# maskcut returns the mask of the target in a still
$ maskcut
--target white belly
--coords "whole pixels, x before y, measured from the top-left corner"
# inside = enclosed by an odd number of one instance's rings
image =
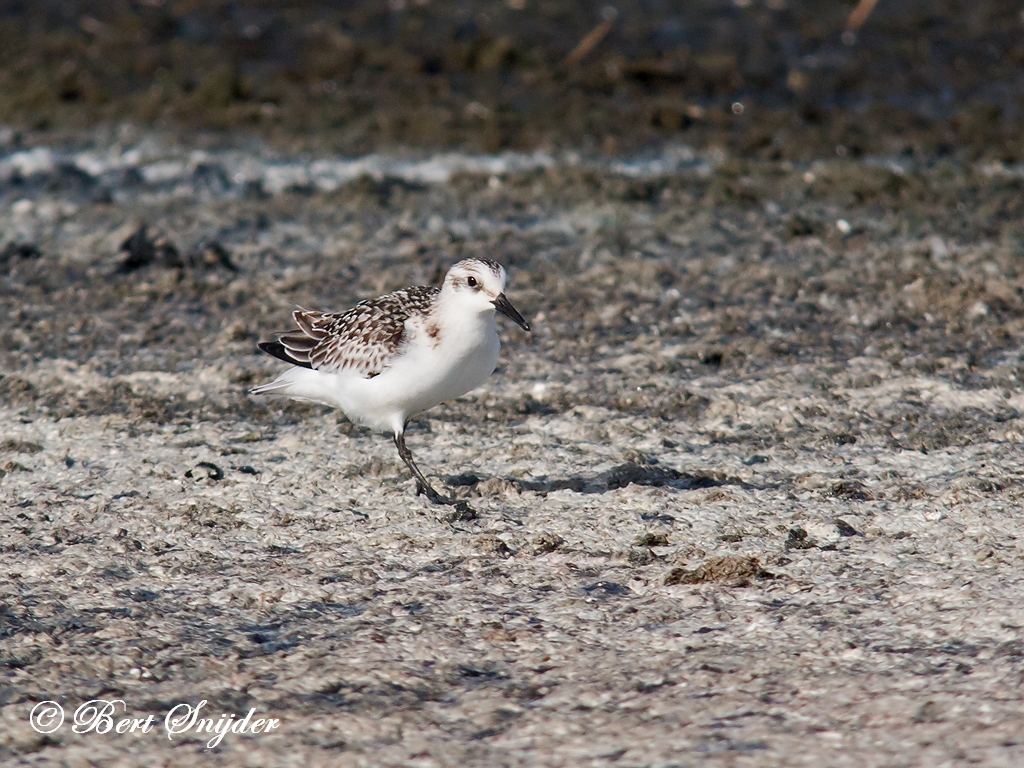
[[[456,339],[433,346],[427,343],[415,343],[389,368],[377,376],[369,379],[350,377],[339,383],[336,403],[352,421],[379,431],[401,431],[409,418],[441,403],[468,393],[482,384],[496,367],[500,344],[492,322],[473,337]]]

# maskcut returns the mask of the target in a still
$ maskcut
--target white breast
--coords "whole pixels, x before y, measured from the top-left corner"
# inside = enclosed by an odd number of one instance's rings
[[[337,403],[351,420],[380,431],[400,430],[409,418],[441,403],[465,394],[482,384],[496,367],[500,346],[493,315],[480,317],[478,322],[439,325],[434,333],[421,319],[411,320],[407,326],[409,341],[403,352],[388,369],[372,379],[349,378],[339,383]]]

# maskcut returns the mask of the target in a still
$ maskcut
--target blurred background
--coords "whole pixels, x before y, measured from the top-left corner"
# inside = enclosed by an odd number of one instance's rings
[[[397,146],[485,151],[572,148],[607,154],[629,153],[667,141],[721,146],[732,154],[799,161],[821,156],[873,154],[1019,161],[1024,145],[1019,125],[1024,84],[1024,13],[1020,2],[889,0],[863,6],[851,25],[855,2],[816,0],[643,0],[605,5],[567,0],[374,0],[366,2],[239,0],[3,0],[0,4],[0,122],[23,131],[71,132],[99,124],[127,123],[164,130],[250,132],[275,143],[356,154]]]

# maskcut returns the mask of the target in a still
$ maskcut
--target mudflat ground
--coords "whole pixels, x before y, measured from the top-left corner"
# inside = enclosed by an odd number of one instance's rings
[[[139,135],[99,152],[50,147],[6,155],[0,274],[0,755],[7,765],[346,765],[885,766],[1022,764],[1024,399],[1020,384],[1024,178],[1015,165],[840,159],[803,165],[673,147],[646,158],[582,161],[576,155],[371,157],[363,175],[307,157],[274,160],[252,147],[196,154]],[[292,305],[334,309],[393,288],[437,280],[449,263],[474,253],[502,259],[512,275],[508,294],[534,326],[530,336],[507,324],[499,370],[481,390],[424,415],[408,439],[422,466],[470,502],[475,518],[417,499],[389,439],[355,429],[329,409],[247,396],[282,366],[254,349],[260,334],[287,326]],[[158,718],[152,734],[36,733],[27,719],[34,702],[52,698],[68,710],[95,698],[125,700],[130,716]],[[194,734],[167,739],[160,724],[173,705],[207,700],[211,713],[256,711],[282,721],[272,734],[228,735],[215,750]]]
[[[1024,26],[1018,5],[1000,0],[879,2],[859,31],[842,35],[854,3],[819,0],[695,0],[683,4],[648,0],[618,0],[610,4],[558,0],[353,0],[342,4],[320,0],[149,0],[113,3],[106,0],[0,0],[0,123],[28,131],[59,131],[74,141],[87,126],[132,122],[187,133],[207,129],[257,134],[285,145],[361,154],[403,146],[437,149],[459,147],[488,152],[558,146],[617,156],[672,139],[703,146],[714,143],[746,156],[805,161],[832,154],[838,145],[851,155],[965,156],[1019,163],[1024,157],[1020,118],[1024,105]]]

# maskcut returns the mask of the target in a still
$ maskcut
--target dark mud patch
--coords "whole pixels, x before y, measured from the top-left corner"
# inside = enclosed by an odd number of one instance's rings
[[[907,450],[915,450],[924,453],[949,447],[970,445],[985,440],[997,425],[1017,420],[1020,416],[1014,411],[1000,410],[989,412],[974,408],[967,408],[957,413],[923,413],[906,414],[898,421],[892,423],[888,431],[889,436],[894,445]]]
[[[280,8],[250,0],[226,6],[215,1],[113,5],[95,0],[27,3],[4,16],[0,74],[10,96],[0,107],[0,121],[31,130],[73,130],[102,121],[113,121],[259,133],[283,144],[330,147],[357,154],[401,144],[429,147],[528,148],[558,143],[613,153],[668,139],[719,144],[748,155],[801,160],[816,156],[878,154],[981,155],[1013,162],[1023,155],[1017,122],[1024,85],[1018,64],[1023,54],[1018,9],[995,1],[933,7],[899,4],[878,7],[861,33],[842,42],[848,6],[841,4],[742,5],[705,1],[678,6],[623,1],[615,5],[615,21],[607,22],[598,6],[564,1],[539,4],[434,2],[329,4],[313,1]],[[762,190],[735,180],[715,193],[727,200],[757,200]],[[58,183],[77,186],[83,199],[98,194],[89,179],[69,165]],[[865,185],[860,200],[902,182],[890,177]],[[196,169],[205,187],[215,190],[227,182],[214,171]],[[596,30],[604,31],[584,57],[571,53]],[[654,194],[640,186],[630,194],[644,200]]]
[[[627,462],[600,473],[593,475],[577,475],[564,478],[542,478],[535,480],[519,480],[513,481],[517,486],[525,490],[541,493],[548,493],[561,490],[569,490],[581,493],[602,493],[627,487],[632,484],[653,487],[670,487],[679,490],[690,490],[720,486],[733,482],[720,475],[700,473],[685,473],[669,468]]]

